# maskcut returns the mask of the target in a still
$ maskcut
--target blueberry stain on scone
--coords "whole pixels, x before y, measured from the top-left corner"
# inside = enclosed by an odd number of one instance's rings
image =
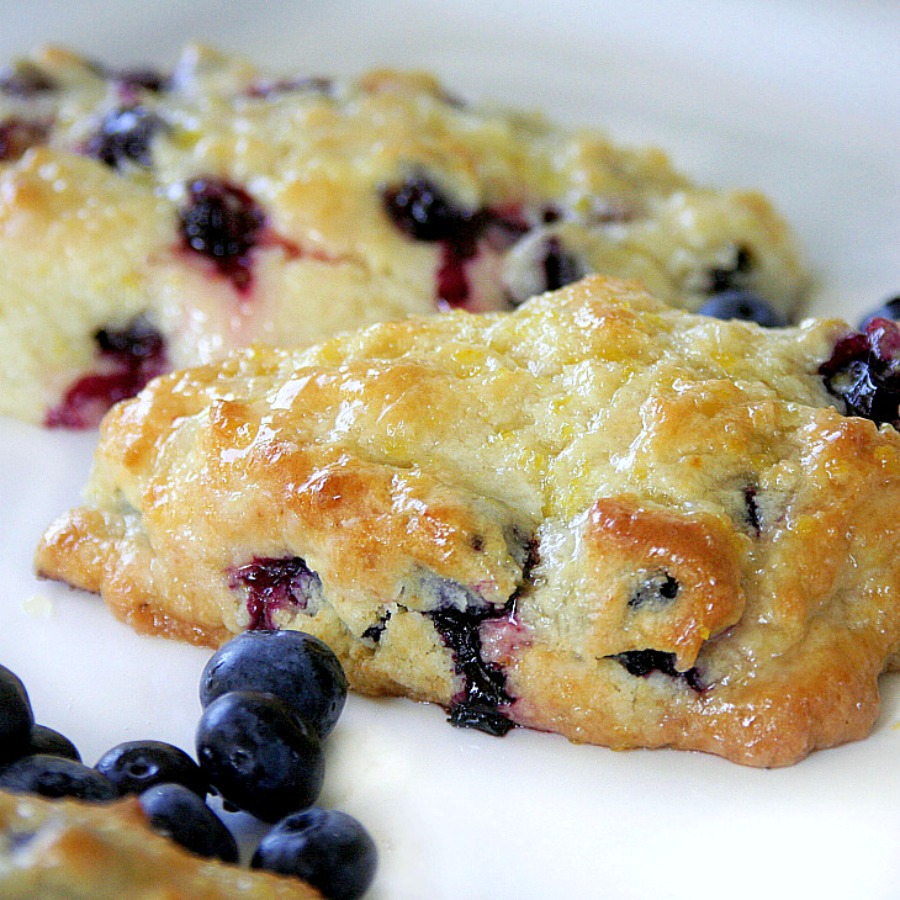
[[[299,610],[314,616],[321,601],[322,587],[318,575],[307,567],[303,559],[296,557],[288,557],[280,559],[270,558],[257,559],[230,572],[229,581],[232,588],[243,588],[247,594],[246,606],[249,619],[247,630],[271,630],[279,627],[276,615],[279,611],[295,612]]]
[[[168,369],[165,343],[161,333],[141,314],[122,328],[113,327],[101,328],[93,336],[96,353],[96,368],[75,380],[66,390],[58,405],[49,410],[44,425],[53,428],[83,429],[96,426],[109,408],[116,402],[134,396],[152,379]]]
[[[179,213],[181,237],[189,250],[212,262],[219,274],[230,281],[238,292],[246,293],[252,284],[252,274],[250,252],[258,243],[266,220],[264,212],[248,192],[240,186],[212,177],[195,179],[187,187],[187,198]]]
[[[417,174],[398,184],[382,188],[381,194],[386,212],[399,231],[416,241],[438,244],[440,256],[435,275],[435,297],[440,308],[464,308],[471,301],[473,289],[469,267],[484,249],[506,249],[528,227],[512,215],[505,215],[486,208],[467,209],[450,199],[438,185],[426,176]]]
[[[505,311],[594,271],[639,280],[664,301],[694,311],[716,291],[751,293],[788,321],[804,299],[809,280],[785,224],[760,194],[711,189],[689,181],[659,151],[618,147],[599,132],[566,130],[534,115],[459,102],[429,74],[376,70],[354,79],[324,78],[304,72],[268,75],[244,60],[190,45],[170,71],[108,66],[55,47],[41,51],[0,78],[0,331],[0,412],[40,423],[62,402],[69,385],[91,374],[95,331],[145,312],[161,331],[173,369],[206,363],[258,341],[286,347],[304,346],[351,328],[459,308],[472,312]]]
[[[513,701],[505,689],[505,678],[501,667],[486,662],[483,658],[479,628],[486,619],[507,616],[511,613],[508,608],[497,610],[490,608],[461,610],[451,606],[428,613],[444,643],[452,650],[455,670],[464,680],[464,690],[452,700],[448,721],[456,726],[473,728],[495,736],[504,736],[514,725],[501,710]]]

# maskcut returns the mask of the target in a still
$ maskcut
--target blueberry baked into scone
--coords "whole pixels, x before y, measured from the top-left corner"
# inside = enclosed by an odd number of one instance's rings
[[[878,675],[896,662],[900,641],[900,435],[898,426],[900,333],[895,322],[877,318],[861,333],[839,320],[807,320],[796,328],[772,329],[675,311],[633,284],[594,276],[527,302],[512,313],[459,313],[375,325],[298,352],[253,346],[221,362],[164,376],[105,417],[86,502],[49,527],[36,554],[38,573],[102,595],[115,614],[139,630],[214,645],[245,629],[292,628],[312,632],[336,650],[355,690],[433,701],[449,709],[451,721],[502,735],[515,723],[617,748],[668,746],[706,751],[754,766],[793,764],[813,750],[864,737],[878,714]]]
[[[752,290],[788,319],[800,303],[807,281],[785,224],[759,193],[717,191],[692,184],[657,150],[624,150],[597,133],[564,131],[535,116],[463,104],[427,74],[375,71],[347,81],[307,78],[270,79],[245,61],[192,45],[170,72],[115,70],[60,49],[47,49],[7,69],[0,84],[0,412],[53,426],[90,427],[113,401],[132,395],[153,376],[173,368],[209,362],[256,340],[292,347],[370,323],[456,307],[477,311],[511,308],[533,294],[561,286],[590,271],[640,279],[661,299],[692,310],[723,289]]]
[[[198,857],[150,829],[136,797],[112,804],[95,804],[68,799],[58,800],[0,792],[0,895],[8,900],[63,898],[70,900],[120,900],[125,897],[137,900],[230,900],[311,900],[322,897],[318,891],[298,880]]]

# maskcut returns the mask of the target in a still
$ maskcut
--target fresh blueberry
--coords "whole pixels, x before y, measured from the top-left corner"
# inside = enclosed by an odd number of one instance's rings
[[[26,751],[34,722],[32,707],[25,687],[21,680],[9,669],[0,664],[0,761],[14,759]]]
[[[327,900],[353,900],[362,896],[373,881],[377,866],[377,849],[371,837],[356,819],[339,811],[313,808],[284,818],[264,837],[251,861],[251,867],[297,877],[317,888]]]
[[[199,856],[219,859],[228,863],[238,862],[238,850],[236,841],[225,825],[197,794],[180,784],[161,782],[140,794],[139,801],[154,831],[167,837]]]
[[[246,631],[224,645],[211,657],[201,676],[200,689],[201,704],[205,707],[222,694],[233,691],[259,691],[275,695],[299,715],[323,738],[334,728],[345,704],[348,686],[346,677],[338,659],[328,646],[316,637],[297,631],[260,631]]]
[[[288,814],[309,807],[318,797],[324,778],[324,757],[319,739],[313,730],[283,702],[274,695],[249,691],[225,693],[211,702],[202,715],[197,730],[197,757],[211,784],[228,803],[267,822],[273,822]]]
[[[75,745],[66,737],[54,729],[41,725],[35,725],[31,730],[30,742],[27,752],[29,754],[43,754],[62,757],[81,763],[81,756]]]
[[[900,295],[887,300],[861,320],[859,327],[860,331],[865,331],[870,322],[877,318],[882,318],[896,321],[900,321]]]
[[[752,292],[739,290],[725,290],[713,296],[698,309],[700,314],[720,319],[735,319],[754,322],[764,327],[785,327],[786,320],[766,301]]]
[[[111,110],[104,119],[95,135],[89,139],[85,147],[86,154],[99,160],[114,169],[122,169],[127,162],[147,168],[152,165],[151,144],[155,135],[165,128],[165,124],[159,116],[141,106],[134,106],[125,108]]]
[[[114,784],[121,795],[138,794],[157,784],[170,783],[182,785],[201,798],[206,798],[208,786],[205,776],[199,766],[181,749],[165,742],[152,740],[122,742],[105,753],[95,765],[95,769],[103,774]]]
[[[0,772],[0,789],[16,793],[36,794],[51,799],[69,797],[89,802],[109,802],[119,797],[115,786],[99,772],[71,759],[43,754],[38,754],[19,758]]]

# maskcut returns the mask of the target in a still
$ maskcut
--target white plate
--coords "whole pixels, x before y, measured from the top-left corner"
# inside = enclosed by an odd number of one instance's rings
[[[900,79],[895,42],[900,30],[900,6],[893,0],[761,0],[514,3],[508,0],[444,3],[403,0],[293,3],[137,2],[116,5],[87,0],[62,5],[34,0],[4,11],[0,55],[5,60],[41,42],[63,42],[111,63],[172,63],[181,44],[192,37],[248,55],[277,70],[349,75],[375,64],[430,67],[459,95],[542,109],[564,123],[603,126],[623,142],[660,144],[683,169],[713,185],[762,187],[794,225],[822,284],[811,310],[851,319],[900,289],[900,176],[895,157],[900,141]],[[715,893],[729,897],[887,898],[895,895],[900,849],[900,678],[883,678],[884,711],[870,739],[820,754],[789,770],[753,771],[708,756],[667,751],[616,753],[518,729],[502,740],[446,726],[441,710],[402,701],[352,700],[330,743],[324,802],[357,815],[376,837],[382,857],[374,898],[686,898]],[[154,736],[192,749],[198,677],[208,652],[132,634],[89,596],[33,580],[30,557],[43,526],[76,499],[89,465],[94,436],[51,433],[0,420],[0,660],[25,678],[40,721],[70,734],[89,763],[119,741]]]

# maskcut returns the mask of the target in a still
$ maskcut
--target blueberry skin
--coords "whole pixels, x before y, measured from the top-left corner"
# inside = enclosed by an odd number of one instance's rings
[[[207,780],[197,763],[181,749],[163,741],[143,740],[121,743],[108,751],[96,762],[95,769],[107,777],[114,784],[121,795],[139,794],[155,785],[163,783],[175,783],[185,787],[202,799],[206,797],[208,790]]]
[[[859,331],[865,331],[869,323],[876,318],[883,318],[896,321],[900,321],[900,294],[888,300],[865,316],[860,322],[859,327]]]
[[[313,808],[287,817],[281,821],[264,837],[251,861],[252,867],[301,878],[319,890],[327,900],[353,900],[362,896],[373,881],[377,866],[377,849],[371,837],[357,820],[342,812],[317,808]]]
[[[160,783],[139,794],[139,801],[150,822],[152,830],[169,838],[188,850],[202,857],[219,859],[228,863],[235,863],[238,859],[238,848],[234,837],[218,817],[197,794],[180,784]]]
[[[294,710],[323,738],[331,732],[338,720],[344,707],[348,688],[347,678],[336,656],[326,644],[317,638],[299,631],[273,631],[257,630],[243,633],[221,647],[208,662],[201,676],[200,697],[203,706],[225,693],[238,690],[260,691],[274,694]]]
[[[119,795],[115,787],[104,775],[74,760],[43,754],[37,754],[19,758],[0,772],[0,789],[16,793],[36,794],[51,799],[68,797],[89,802],[107,802],[117,799]]]
[[[0,762],[15,759],[27,751],[31,731],[34,724],[34,717],[29,697],[22,681],[9,669],[0,664]]]
[[[453,203],[435,182],[422,175],[415,175],[398,185],[382,188],[382,201],[386,212],[398,229],[413,239],[424,242],[433,242],[456,239],[472,225],[473,215]]]
[[[63,757],[81,763],[81,756],[77,748],[72,741],[57,731],[46,726],[36,724],[32,729],[30,737],[30,742],[27,753],[30,755],[41,754]]]
[[[225,261],[239,257],[249,252],[256,244],[265,221],[264,214],[253,198],[242,188],[224,180],[212,177],[202,177],[194,180],[187,185],[188,203],[179,211],[181,234],[188,248],[204,256]]]
[[[787,323],[785,319],[763,299],[749,291],[735,290],[726,290],[712,296],[698,309],[698,313],[720,319],[729,320],[734,319],[754,322],[766,328],[784,327]]]
[[[319,739],[314,730],[274,695],[249,691],[224,693],[208,706],[201,717],[197,731],[197,757],[210,783],[228,803],[266,822],[273,822],[290,813],[309,807],[319,795],[324,779],[324,756]]]

